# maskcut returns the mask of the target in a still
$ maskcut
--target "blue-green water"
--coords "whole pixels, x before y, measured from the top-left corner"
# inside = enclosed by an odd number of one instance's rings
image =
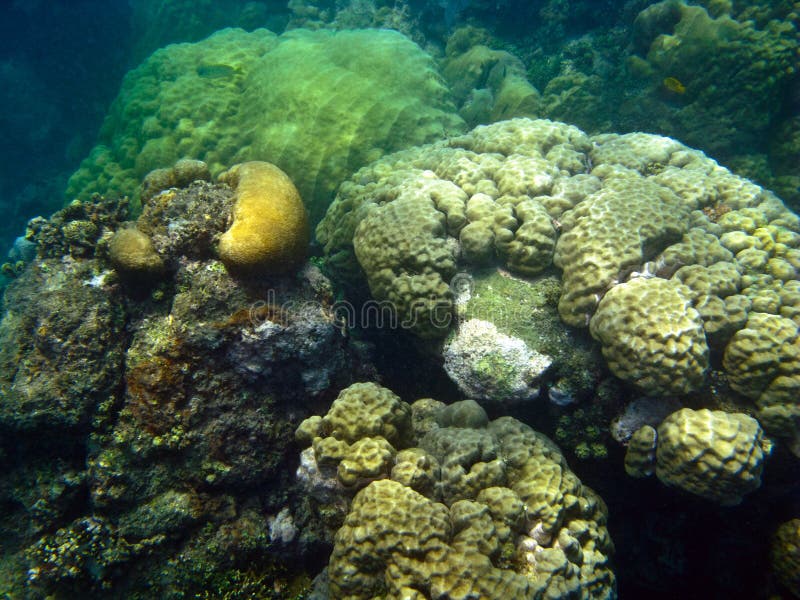
[[[800,51],[800,7],[789,1],[394,1],[374,0],[46,2],[18,0],[0,5],[0,245],[4,254],[0,348],[0,591],[8,598],[757,598],[800,597]],[[248,161],[273,162],[287,179],[265,177],[261,167],[229,168]]]

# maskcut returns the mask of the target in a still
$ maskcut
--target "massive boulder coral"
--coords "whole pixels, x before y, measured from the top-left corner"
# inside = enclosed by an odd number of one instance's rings
[[[446,406],[426,398],[409,406],[376,384],[356,384],[342,392],[343,403],[324,417],[313,417],[300,426],[297,437],[321,459],[325,432],[351,440],[349,425],[336,434],[331,427],[342,419],[341,408],[349,407],[348,423],[374,423],[360,432],[365,436],[350,445],[351,451],[361,441],[371,442],[389,421],[414,425],[412,437],[394,437],[393,445],[379,436],[397,455],[382,471],[360,481],[342,526],[337,533],[328,571],[331,597],[357,599],[383,594],[392,597],[437,598],[560,597],[613,598],[616,584],[609,562],[613,547],[605,526],[606,510],[602,500],[576,478],[554,443],[515,419],[506,416],[491,422],[473,401]],[[300,477],[309,487],[321,484],[301,468]],[[341,487],[339,497],[352,493]],[[335,502],[328,494],[323,504]]]
[[[576,185],[558,186],[558,182],[585,170],[591,140],[573,126],[541,120],[516,119],[474,129],[470,134],[388,156],[360,171],[354,178],[341,186],[338,197],[317,229],[317,237],[336,266],[353,274],[363,269],[375,300],[393,302],[401,319],[422,335],[443,337],[448,331],[448,315],[452,315],[452,292],[448,286],[458,264],[481,265],[499,262],[518,272],[533,276],[550,267],[557,232],[548,209],[566,197],[576,198]],[[411,308],[434,304],[437,309],[436,320],[417,318]],[[593,181],[574,184],[592,186]],[[554,192],[561,196],[557,199],[549,195]]]
[[[305,259],[310,234],[306,210],[296,188],[289,177],[275,165],[261,161],[251,161],[234,166],[220,175],[220,180],[234,188],[236,195],[231,227],[219,238],[219,256],[229,269],[254,273],[281,273],[293,269]]]
[[[341,484],[350,487],[357,485],[362,486],[371,479],[388,476],[394,464],[398,448],[407,444],[411,434],[411,408],[388,389],[373,383],[356,383],[341,392],[324,417],[314,416],[303,421],[296,432],[296,439],[302,444],[311,446],[305,453],[304,461],[309,467],[303,472],[308,474],[335,470]]]
[[[519,118],[476,128],[465,135],[390,155],[360,170],[351,180],[345,182],[316,232],[332,267],[346,283],[368,282],[374,300],[390,302],[400,320],[422,337],[445,337],[457,315],[456,280],[489,264],[527,277],[562,269],[562,287],[558,312],[567,325],[593,328],[615,374],[652,394],[695,391],[703,385],[709,354],[722,351],[735,333],[744,327],[751,310],[795,319],[800,311],[800,220],[773,194],[722,167],[708,157],[669,138],[641,133],[588,136],[574,127],[549,121]],[[626,301],[614,302],[629,290],[663,290],[664,305],[652,294],[653,311],[681,310],[686,332],[647,326],[656,319]],[[678,383],[671,370],[680,364],[686,379]],[[595,316],[599,303],[610,293],[604,312]],[[636,349],[646,347],[649,354],[637,354]]]
[[[636,278],[612,288],[602,299],[590,324],[591,333],[602,344],[602,351],[612,371],[620,377],[635,384],[638,388],[653,394],[678,394],[688,392],[701,386],[709,363],[709,353],[700,313],[692,307],[684,285],[674,281],[656,278]]]
[[[723,363],[729,375],[730,384],[737,392],[755,401],[758,420],[773,434],[788,440],[794,452],[800,456],[800,334],[798,322],[779,315],[753,312],[750,316],[745,326],[735,334],[726,348]]]
[[[745,495],[760,487],[764,459],[771,451],[771,442],[764,438],[762,429],[756,420],[746,414],[684,408],[671,414],[655,429],[647,425],[634,433],[625,459],[626,469],[630,475],[640,477],[648,475],[654,471],[662,482],[724,505],[735,505],[740,503]]]
[[[462,130],[462,122],[449,103],[447,90],[438,77],[431,58],[405,36],[390,30],[318,31],[296,30],[278,36],[262,28],[251,33],[236,29],[225,29],[200,42],[171,45],[157,51],[126,76],[121,90],[106,119],[97,144],[68,183],[67,197],[87,197],[94,191],[136,195],[139,180],[152,169],[167,167],[184,156],[205,161],[214,176],[226,166],[250,160],[269,160],[290,175],[310,209],[312,223],[320,218],[336,185],[357,168],[383,154]]]

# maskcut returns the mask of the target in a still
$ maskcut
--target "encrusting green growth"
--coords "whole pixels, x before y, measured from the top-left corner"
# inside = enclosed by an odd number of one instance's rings
[[[337,478],[349,487],[349,468],[343,479],[342,467],[359,444],[381,446],[395,455],[384,463],[384,471],[360,474],[346,519],[337,534],[329,565],[330,596],[343,600],[370,599],[375,597],[429,599],[446,597],[454,600],[535,597],[613,598],[615,583],[609,562],[613,547],[605,526],[606,510],[601,499],[577,479],[554,443],[513,418],[505,417],[490,422],[478,404],[467,400],[448,406],[426,398],[410,406],[377,384],[356,384],[344,390],[326,416],[306,419],[295,436],[302,445],[311,444],[320,472],[338,460]]]
[[[656,430],[649,426],[641,427],[632,437],[625,460],[626,472],[635,477],[647,476],[654,471],[662,483],[679,488],[725,506],[740,504],[744,496],[760,487],[764,459],[771,452],[771,442],[763,437],[763,432],[757,421],[746,414],[684,408],[669,415]]]

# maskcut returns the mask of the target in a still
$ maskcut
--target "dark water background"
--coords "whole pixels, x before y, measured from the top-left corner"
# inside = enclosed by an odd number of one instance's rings
[[[15,236],[23,234],[26,220],[40,214],[48,215],[63,203],[67,178],[91,148],[107,108],[118,90],[121,79],[131,63],[131,44],[130,7],[128,3],[85,0],[55,1],[20,1],[0,5],[0,175],[0,246],[6,249]]]

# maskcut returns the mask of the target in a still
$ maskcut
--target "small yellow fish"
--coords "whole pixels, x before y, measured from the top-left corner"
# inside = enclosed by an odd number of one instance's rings
[[[678,94],[683,94],[686,92],[686,88],[677,78],[673,77],[668,77],[663,80],[662,84],[665,88],[671,92]]]

